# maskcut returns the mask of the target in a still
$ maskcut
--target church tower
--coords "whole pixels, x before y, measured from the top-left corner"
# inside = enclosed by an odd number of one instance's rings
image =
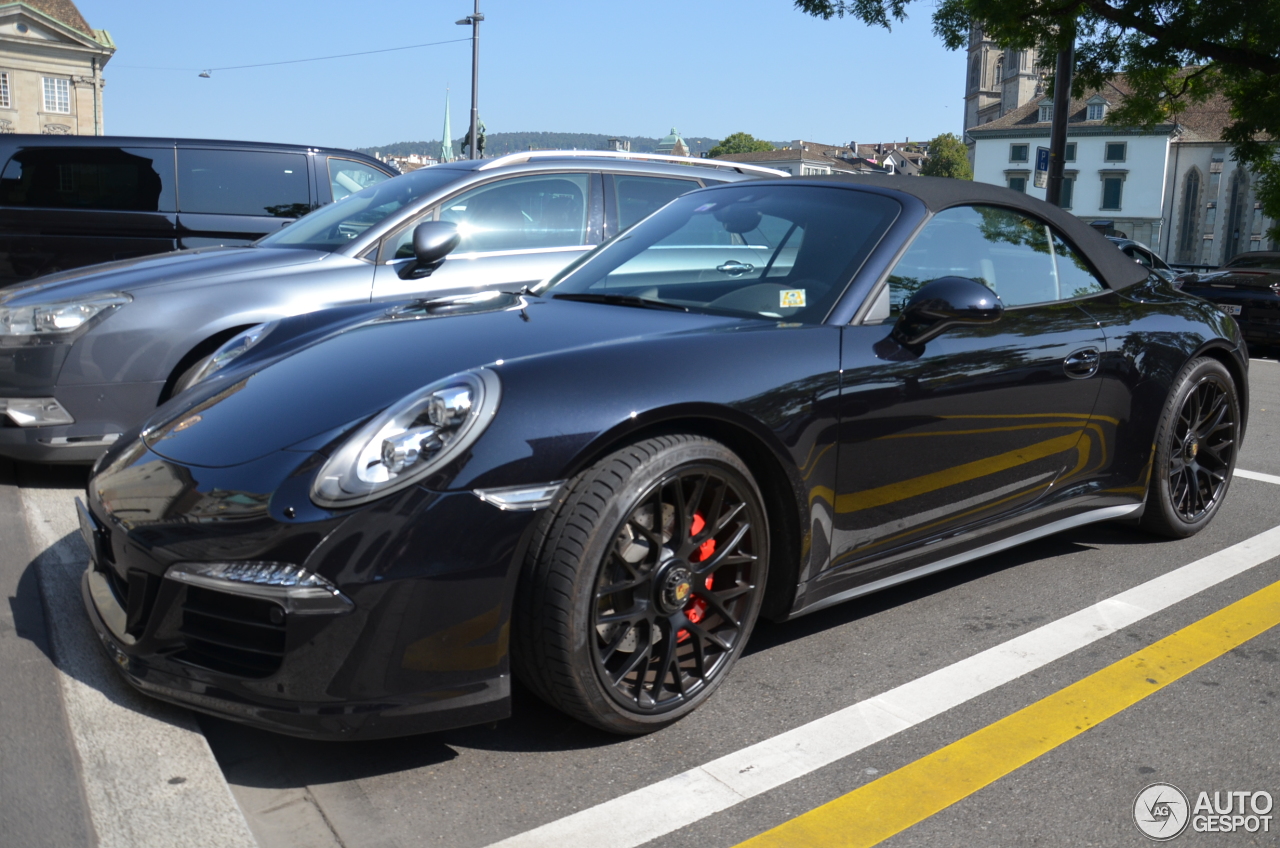
[[[1044,93],[1044,69],[1039,66],[1036,49],[1017,50],[1000,48],[980,27],[975,26],[970,33],[968,49],[968,65],[965,95],[964,129],[991,122]]]

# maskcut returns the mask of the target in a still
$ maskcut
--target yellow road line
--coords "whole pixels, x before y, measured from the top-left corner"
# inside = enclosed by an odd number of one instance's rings
[[[853,846],[873,846],[974,793],[1141,700],[1280,623],[1280,583],[1275,583],[1005,718],[881,778],[741,844],[737,848]]]

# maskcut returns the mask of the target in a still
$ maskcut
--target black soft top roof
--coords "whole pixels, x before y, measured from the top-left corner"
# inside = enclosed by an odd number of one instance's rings
[[[842,185],[875,187],[911,195],[919,199],[933,214],[954,206],[978,204],[1000,206],[1032,214],[1049,222],[1082,251],[1110,288],[1116,290],[1142,283],[1148,278],[1148,270],[1123,253],[1102,234],[1072,214],[1040,200],[1004,187],[973,181],[933,177],[867,174],[854,176],[839,175],[795,178],[787,182],[838,183]]]

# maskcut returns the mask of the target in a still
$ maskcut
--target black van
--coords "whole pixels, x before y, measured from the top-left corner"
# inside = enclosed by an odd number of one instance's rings
[[[315,208],[395,175],[393,168],[367,155],[345,150],[249,142],[94,136],[80,136],[0,135],[0,286],[79,266],[187,248],[251,242]]]

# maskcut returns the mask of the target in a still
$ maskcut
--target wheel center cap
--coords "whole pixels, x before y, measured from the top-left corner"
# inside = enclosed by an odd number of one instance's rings
[[[1190,436],[1185,443],[1183,449],[1185,461],[1194,461],[1198,455],[1199,445],[1197,440]]]
[[[692,595],[693,573],[683,565],[674,565],[669,567],[657,582],[657,603],[664,613],[670,614],[681,608],[688,602]]]

